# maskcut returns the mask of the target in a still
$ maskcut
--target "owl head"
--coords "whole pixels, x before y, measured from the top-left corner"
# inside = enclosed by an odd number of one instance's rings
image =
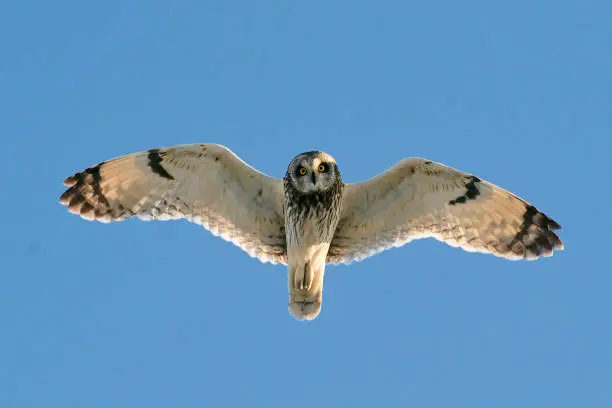
[[[298,155],[293,159],[289,165],[286,176],[297,191],[306,194],[325,191],[338,184],[341,180],[337,165],[333,157],[326,153],[319,151],[310,151]]]

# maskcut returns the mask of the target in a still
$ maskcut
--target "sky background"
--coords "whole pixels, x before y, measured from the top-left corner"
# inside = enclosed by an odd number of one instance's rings
[[[4,408],[57,407],[313,407],[612,407],[612,270],[608,256],[612,122],[612,4],[607,1],[304,1],[94,1],[6,1],[0,8],[0,131],[3,149],[0,165],[2,225],[0,244],[0,406]],[[185,221],[147,223],[136,220],[107,225],[82,221],[58,204],[64,178],[102,160],[150,148],[195,142],[221,142],[259,170],[280,178],[295,154],[312,149],[326,150],[338,160],[345,181],[353,182],[374,176],[406,156],[421,156],[467,171],[519,194],[560,223],[566,250],[554,257],[533,262],[513,262],[461,251],[432,240],[422,240],[351,265],[328,267],[322,314],[313,322],[297,322],[287,311],[286,268],[258,262],[234,246]]]

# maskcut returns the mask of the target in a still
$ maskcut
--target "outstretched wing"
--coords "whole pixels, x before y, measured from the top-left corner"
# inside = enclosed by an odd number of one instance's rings
[[[563,250],[563,243],[553,231],[562,228],[557,223],[517,196],[479,178],[444,165],[419,158],[406,158],[383,173],[369,180],[359,183],[346,185],[344,194],[342,215],[328,254],[327,263],[346,263],[362,259],[389,248],[401,246],[415,239],[432,237],[451,245],[472,252],[483,252],[509,259],[535,259],[541,256],[551,256],[554,250]]]
[[[283,212],[283,189],[281,181],[258,172],[240,159],[226,147],[214,144],[191,144],[130,154],[100,163],[68,178],[63,183],[70,188],[60,197],[60,203],[67,206],[69,211],[86,219],[104,222],[119,221],[134,216],[144,220],[167,220],[183,218],[202,225],[214,234],[234,243],[252,256],[264,262],[286,263],[286,249]]]

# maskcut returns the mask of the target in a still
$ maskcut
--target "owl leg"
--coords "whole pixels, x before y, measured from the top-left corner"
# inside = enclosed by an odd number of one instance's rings
[[[306,261],[305,265],[299,265],[295,268],[294,277],[294,285],[297,290],[304,291],[308,291],[311,289],[314,277],[313,269],[310,261]]]

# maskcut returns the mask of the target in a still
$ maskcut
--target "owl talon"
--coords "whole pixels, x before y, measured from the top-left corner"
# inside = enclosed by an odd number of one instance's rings
[[[303,274],[300,273],[300,269],[297,269],[294,276],[294,286],[296,290],[302,291],[303,289]]]
[[[307,291],[311,290],[314,278],[314,273],[312,268],[310,262],[307,262],[304,267],[304,275],[303,286],[303,290]]]

